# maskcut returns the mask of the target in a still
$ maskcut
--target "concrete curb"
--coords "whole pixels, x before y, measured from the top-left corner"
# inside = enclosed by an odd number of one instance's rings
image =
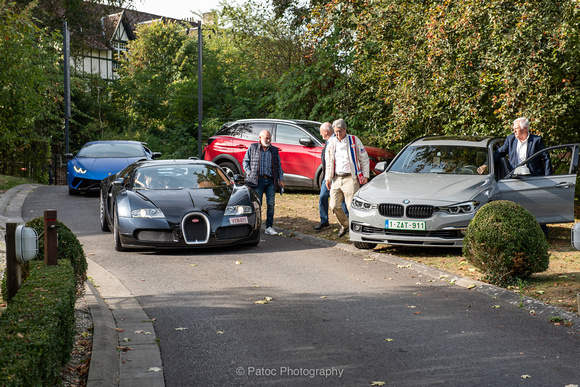
[[[363,256],[383,262],[398,266],[403,270],[412,270],[426,276],[471,290],[478,291],[491,297],[525,309],[534,314],[544,316],[548,319],[553,316],[571,322],[574,329],[580,329],[580,316],[557,307],[550,305],[529,297],[524,297],[512,291],[486,283],[468,278],[404,258],[376,252],[372,250],[361,250],[348,243],[328,241],[317,237],[277,227],[278,230],[282,230],[283,234],[329,247],[337,248],[350,253]]]
[[[165,386],[160,352],[152,322],[131,293],[116,277],[92,260],[88,259],[88,276],[92,282],[89,286],[93,297],[87,299],[91,312],[96,311],[92,321],[95,327],[93,342],[93,351],[89,371],[88,386],[144,386],[161,387]]]

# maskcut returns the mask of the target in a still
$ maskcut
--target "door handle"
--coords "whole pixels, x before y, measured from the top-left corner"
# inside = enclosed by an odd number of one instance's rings
[[[572,183],[563,182],[556,184],[556,187],[561,188],[570,188],[574,186],[576,184]]]
[[[246,149],[247,147],[243,145],[240,144],[235,147],[242,149]]]

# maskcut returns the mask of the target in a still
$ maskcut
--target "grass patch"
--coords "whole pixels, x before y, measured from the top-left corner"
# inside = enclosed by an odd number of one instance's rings
[[[4,175],[0,175],[0,190],[7,190],[16,186],[23,184],[32,184],[35,182],[31,180],[26,178],[12,176]]]

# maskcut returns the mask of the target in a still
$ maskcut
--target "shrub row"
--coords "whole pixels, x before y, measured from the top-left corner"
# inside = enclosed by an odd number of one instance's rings
[[[58,220],[57,224],[58,238],[58,266],[48,266],[44,265],[44,237],[39,237],[39,253],[35,260],[22,265],[23,284],[16,295],[11,300],[8,307],[0,319],[0,386],[34,386],[58,384],[59,370],[69,360],[75,333],[75,322],[74,311],[76,296],[81,294],[86,279],[87,263],[82,246],[72,231]],[[25,225],[35,229],[40,236],[44,229],[44,217],[39,217],[30,221]],[[2,294],[6,299],[6,275],[2,282]]]
[[[60,260],[57,266],[47,266],[41,261],[31,261],[30,274],[18,292],[12,299],[8,307],[0,318],[0,384],[8,386],[37,386],[58,384],[59,370],[69,360],[75,333],[75,322],[74,311],[76,295],[76,287],[71,262],[67,260]]]

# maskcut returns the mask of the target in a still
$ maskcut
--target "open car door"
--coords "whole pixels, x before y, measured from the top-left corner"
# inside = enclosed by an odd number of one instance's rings
[[[547,148],[532,155],[512,171],[504,178],[498,181],[498,187],[500,194],[500,199],[513,201],[520,204],[536,217],[539,224],[574,222],[574,205],[575,187],[578,169],[580,144],[566,144]],[[547,153],[552,163],[552,174],[545,176],[531,176],[526,166],[533,158],[543,157]]]

